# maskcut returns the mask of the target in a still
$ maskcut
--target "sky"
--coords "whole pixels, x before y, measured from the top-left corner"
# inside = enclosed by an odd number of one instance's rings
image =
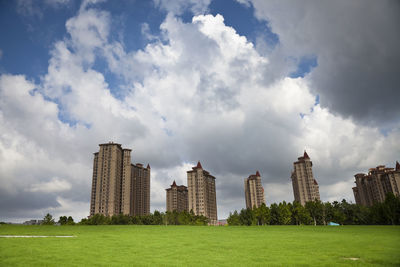
[[[166,190],[175,179],[178,184],[187,184],[186,172],[199,161],[206,170],[216,177],[218,217],[224,219],[234,210],[245,208],[244,179],[258,170],[261,174],[267,204],[294,200],[290,176],[294,162],[306,150],[313,163],[313,173],[319,184],[322,201],[353,201],[354,175],[379,165],[394,167],[396,160],[400,160],[400,30],[400,2],[395,0],[339,0],[335,1],[287,0],[129,0],[113,1],[91,0],[18,0],[0,2],[0,221],[20,222],[30,219],[39,219],[49,212],[55,217],[72,215],[75,221],[88,216],[92,175],[93,153],[99,150],[98,144],[114,141],[132,150],[132,163],[151,164],[151,210],[165,211]]]

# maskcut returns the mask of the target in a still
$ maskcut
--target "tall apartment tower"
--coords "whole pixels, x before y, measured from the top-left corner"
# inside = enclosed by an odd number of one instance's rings
[[[136,216],[139,215],[146,215],[150,214],[150,171],[151,169],[149,163],[145,169],[142,164],[138,163],[135,165],[131,165],[132,169],[131,173],[132,181],[132,186],[134,207],[132,215]]]
[[[261,182],[261,178],[258,170],[254,176],[254,174],[245,179],[244,184],[245,192],[246,208],[251,208],[256,207],[256,208],[260,207],[262,203],[265,203],[264,189]]]
[[[187,187],[183,185],[179,186],[177,186],[175,181],[174,181],[170,188],[166,188],[166,210],[171,212],[175,210],[179,212],[185,211],[189,211],[188,208],[188,191]]]
[[[90,215],[93,215],[97,213],[103,214],[107,216],[111,216],[115,214],[119,214],[121,211],[121,187],[124,165],[123,166],[124,152],[120,144],[110,142],[105,144],[100,144],[100,152],[94,153],[93,176],[92,183],[91,206]]]
[[[298,161],[294,162],[294,169],[291,176],[294,195],[294,199],[303,205],[309,201],[320,200],[319,187],[317,182],[314,178],[312,170],[312,163],[308,155],[305,151],[303,156],[298,158]]]
[[[400,166],[399,162],[396,162],[396,168],[387,168],[383,165],[378,166],[375,168],[370,168],[368,174],[359,173],[355,175],[355,179],[356,187],[353,187],[353,191],[355,199],[357,204],[367,206],[372,206],[376,202],[384,202],[387,193],[392,193],[396,196],[400,196]]]
[[[123,149],[120,144],[109,142],[110,143],[100,144],[100,148],[99,152],[94,153],[92,184],[90,211],[90,216],[97,214],[102,214],[106,216],[116,215],[122,213],[126,215],[133,215],[137,207],[143,206],[143,201],[134,199],[135,193],[144,191],[149,192],[150,180],[150,171],[148,170],[148,175],[146,183],[135,184],[135,175],[133,174],[135,169],[131,164],[131,149]],[[149,193],[147,193],[148,199],[145,204],[149,211]]]
[[[210,219],[210,224],[217,225],[217,211],[216,196],[215,181],[215,177],[211,175],[208,171],[204,170],[200,162],[198,162],[197,166],[192,168],[192,170],[187,171],[188,187],[188,197],[189,211],[193,210],[195,215],[203,215]]]

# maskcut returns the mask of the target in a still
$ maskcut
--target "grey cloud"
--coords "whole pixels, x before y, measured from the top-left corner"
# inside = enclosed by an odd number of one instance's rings
[[[318,66],[312,72],[309,77],[312,82],[312,88],[315,93],[320,95],[321,104],[332,111],[345,117],[350,117],[360,122],[375,125],[384,125],[392,127],[399,123],[400,106],[397,101],[400,97],[400,74],[398,66],[400,62],[400,32],[397,27],[400,23],[400,2],[393,0],[373,1],[312,1],[308,0],[298,1],[272,1],[252,0],[257,18],[269,21],[273,31],[279,35],[281,44],[286,50],[286,55],[299,57],[315,54],[318,59]]]

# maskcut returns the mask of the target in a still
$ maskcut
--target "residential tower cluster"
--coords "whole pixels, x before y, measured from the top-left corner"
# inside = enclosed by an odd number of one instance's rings
[[[145,167],[142,163],[131,164],[131,149],[122,148],[121,144],[110,142],[100,145],[100,150],[94,154],[92,186],[90,210],[90,216],[97,214],[102,214],[106,216],[121,214],[133,216],[150,214],[150,164]],[[177,185],[174,179],[170,187],[166,189],[166,210],[171,212],[175,210],[179,212],[184,211],[192,212],[196,215],[202,215],[208,218],[211,224],[216,225],[218,220],[217,211],[215,177],[202,167],[200,160],[197,165],[187,172],[187,185]],[[396,168],[386,168],[384,165],[369,169],[368,175],[360,173],[355,175],[356,185],[353,190],[356,203],[365,206],[371,206],[376,202],[383,202],[387,193],[391,192],[396,196],[400,196],[400,164],[396,161]],[[313,163],[305,150],[303,155],[294,162],[291,177],[294,199],[302,205],[309,201],[320,200],[319,185],[313,174],[312,168]],[[244,179],[244,191],[246,208],[260,207],[265,201],[265,193],[262,184],[260,172],[258,171]]]
[[[372,206],[376,202],[383,202],[385,198],[388,193],[392,193],[396,196],[400,196],[400,164],[396,161],[396,168],[387,168],[383,165],[378,166],[375,168],[370,168],[368,174],[361,173],[355,174],[355,182],[356,186],[352,188],[353,190],[355,200],[357,204],[365,206]]]
[[[97,214],[102,214],[106,216],[110,216],[120,214],[131,215],[143,215],[150,214],[150,164],[143,168],[143,164],[138,163],[134,165],[131,162],[131,149],[124,149],[120,144],[109,142],[110,143],[100,144],[100,148],[99,152],[94,153],[93,171],[90,210],[90,216]]]

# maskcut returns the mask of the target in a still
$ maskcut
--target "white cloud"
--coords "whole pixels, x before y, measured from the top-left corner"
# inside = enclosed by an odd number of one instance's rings
[[[72,189],[71,188],[71,184],[66,181],[61,179],[57,177],[53,177],[50,181],[42,183],[36,183],[32,185],[27,190],[31,192],[36,192],[51,193],[64,191]]]

